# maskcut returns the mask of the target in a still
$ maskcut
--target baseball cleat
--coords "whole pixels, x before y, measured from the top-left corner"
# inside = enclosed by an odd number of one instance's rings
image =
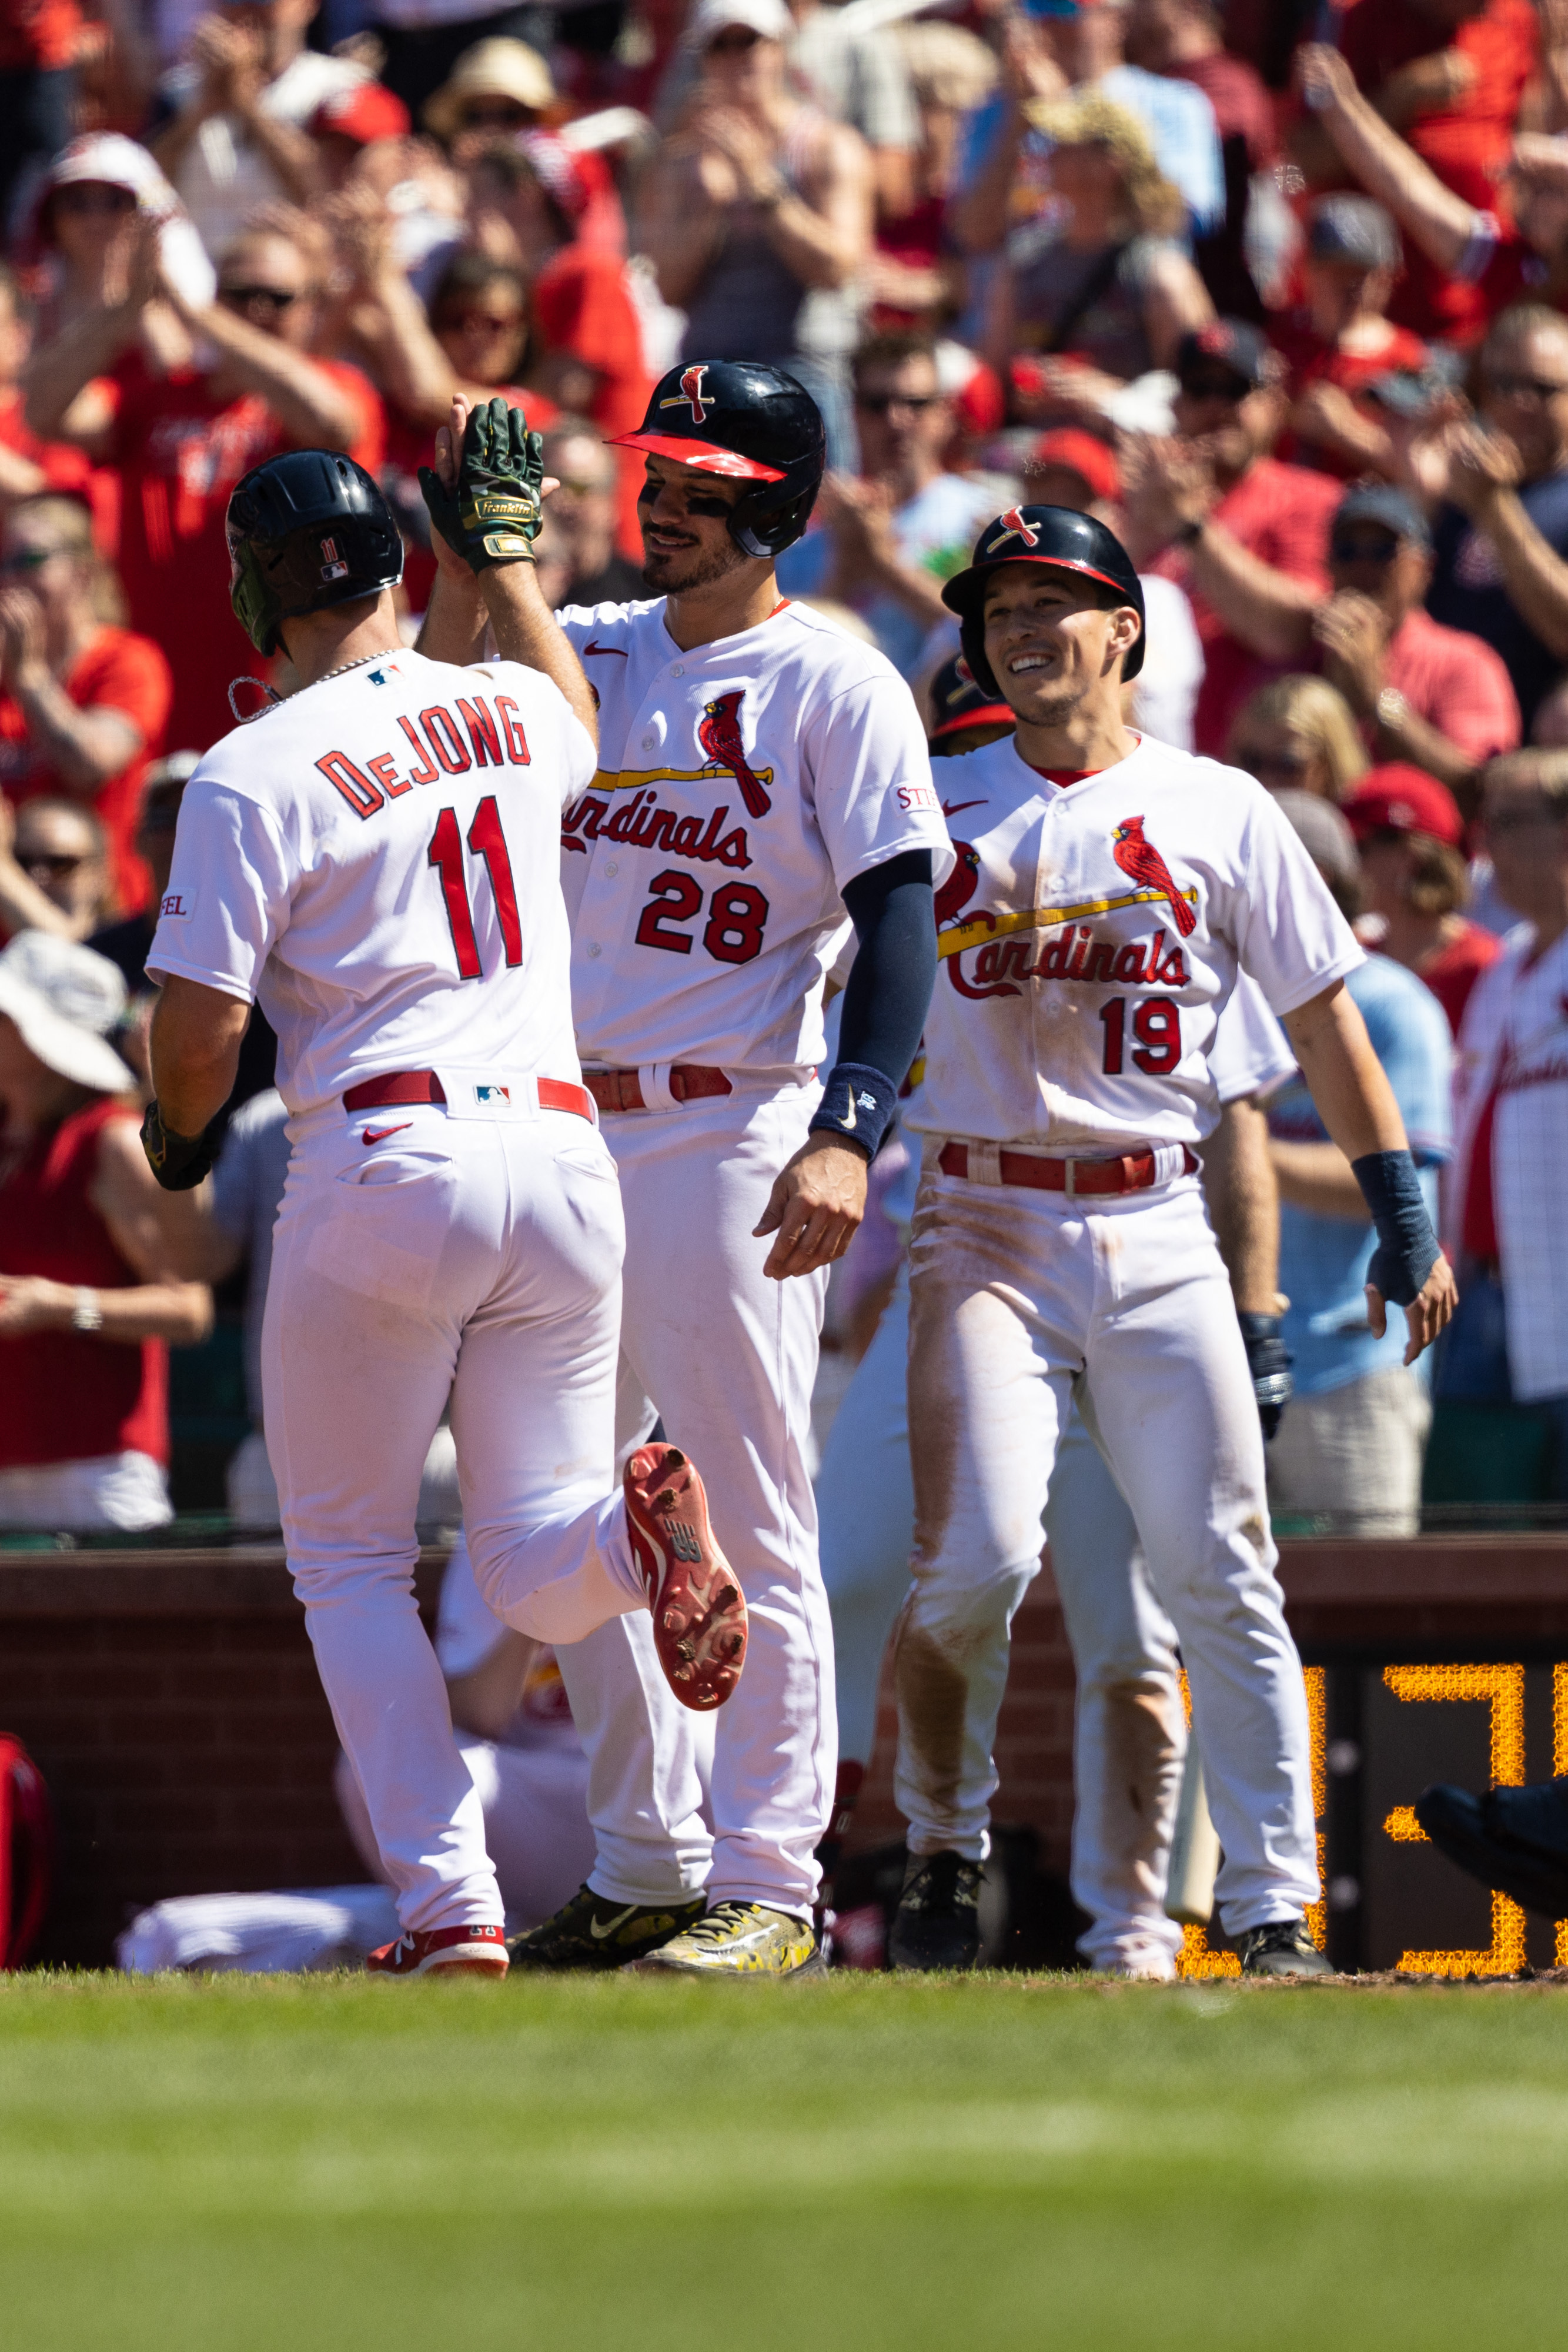
[[[1479,1795],[1442,1783],[1425,1790],[1413,1810],[1427,1837],[1448,1858],[1489,1888],[1505,1894],[1534,1914],[1554,1920],[1568,1916],[1568,1779],[1516,1788],[1497,1788]]]
[[[1335,1973],[1327,1958],[1312,1944],[1303,1918],[1265,1924],[1244,1932],[1239,1940],[1242,1975],[1256,1977],[1327,1977]]]
[[[365,1962],[368,1972],[401,1979],[434,1975],[466,1974],[500,1978],[507,1972],[508,1959],[504,1929],[500,1925],[470,1924],[430,1931],[406,1931],[394,1941],[370,1952]]]
[[[629,1972],[654,1974],[668,1972],[718,1979],[757,1975],[788,1979],[819,1975],[826,1969],[810,1921],[758,1903],[728,1899],[720,1902],[680,1934],[645,1957],[627,1963]]]
[[[731,1696],[742,1672],[747,1638],[747,1613],[737,1579],[714,1540],[701,1477],[682,1452],[667,1444],[653,1444],[635,1450],[626,1465],[622,1484],[633,1557],[647,1588],[658,1661],[676,1699],[693,1710],[708,1711]]]
[[[654,1949],[702,1917],[705,1898],[668,1906],[629,1905],[599,1894],[585,1885],[559,1912],[534,1929],[514,1939],[507,1948],[514,1966],[537,1971],[612,1971]]]
[[[980,1943],[977,1897],[984,1866],[947,1850],[930,1856],[910,1856],[888,1946],[889,1964],[895,1971],[971,1970],[977,1965]]]

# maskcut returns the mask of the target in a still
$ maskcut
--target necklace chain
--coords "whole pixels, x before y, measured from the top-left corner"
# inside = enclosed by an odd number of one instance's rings
[[[338,676],[345,674],[370,662],[386,657],[387,654],[393,649],[383,648],[371,653],[360,656],[324,674],[312,683],[323,683]]]

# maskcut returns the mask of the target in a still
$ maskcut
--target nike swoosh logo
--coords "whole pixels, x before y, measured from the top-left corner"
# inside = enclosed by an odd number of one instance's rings
[[[852,1130],[856,1124],[856,1106],[854,1094],[852,1088],[842,1123],[845,1129]]]
[[[371,1145],[383,1139],[412,1126],[413,1122],[404,1122],[400,1124],[378,1129],[373,1129],[367,1127],[362,1133],[362,1142],[366,1145]]]
[[[590,1932],[594,1940],[603,1940],[632,1916],[638,1906],[633,1903],[602,1925],[596,1919],[590,1919]]]
[[[629,658],[626,649],[601,646],[596,641],[590,641],[582,649],[583,656],[603,655],[608,656],[612,655],[622,658]]]

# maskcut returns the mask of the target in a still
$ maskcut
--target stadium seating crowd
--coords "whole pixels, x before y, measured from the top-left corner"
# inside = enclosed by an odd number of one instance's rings
[[[18,1234],[40,1132],[143,1076],[149,921],[192,760],[288,677],[259,663],[223,597],[226,496],[248,467],[287,446],[344,448],[381,478],[408,540],[402,597],[412,639],[434,569],[416,478],[455,388],[524,406],[559,478],[539,553],[558,603],[637,593],[636,457],[608,447],[677,358],[758,357],[788,366],[823,408],[831,465],[810,533],[780,562],[781,584],[879,643],[922,698],[957,640],[938,593],[987,518],[1022,499],[1092,509],[1122,534],[1147,583],[1151,649],[1134,718],[1155,735],[1247,768],[1285,804],[1372,953],[1359,997],[1441,1209],[1466,1305],[1429,1377],[1366,1332],[1359,1288],[1370,1235],[1301,1092],[1287,1087],[1273,1110],[1298,1398],[1273,1460],[1279,1511],[1398,1532],[1429,1502],[1568,1501],[1568,1306],[1561,1171],[1568,1163],[1568,1058],[1511,1084],[1522,1024],[1564,1019],[1568,924],[1568,17],[1561,0],[15,0],[0,33],[0,1524],[42,1524],[68,1507],[146,1526],[169,1513],[166,1347],[204,1328],[202,1285],[169,1285],[89,1169],[70,1194],[80,1265],[125,1264],[116,1329],[53,1328]],[[71,1372],[111,1338],[141,1345],[134,1421],[159,1477],[115,1497],[47,1477],[95,1455],[75,1412],[108,1425],[104,1382]],[[256,1023],[235,1105],[269,1086],[268,1039]]]

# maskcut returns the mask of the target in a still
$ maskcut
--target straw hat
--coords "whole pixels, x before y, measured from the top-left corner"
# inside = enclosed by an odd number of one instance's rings
[[[462,54],[446,82],[431,96],[422,111],[424,126],[439,139],[449,139],[460,129],[465,102],[472,98],[503,96],[538,114],[554,104],[556,94],[549,66],[537,50],[517,39],[493,37],[480,41]]]

